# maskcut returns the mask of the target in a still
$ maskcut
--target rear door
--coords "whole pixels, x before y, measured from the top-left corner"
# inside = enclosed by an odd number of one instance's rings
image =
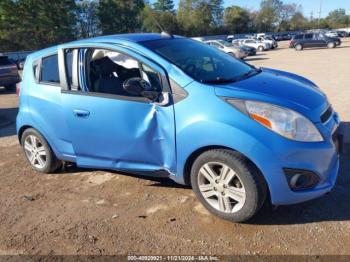
[[[315,47],[315,44],[317,47],[317,45],[314,40],[312,32],[311,34],[305,34],[304,37],[304,47]]]
[[[121,170],[146,171],[165,170],[175,173],[175,137],[174,112],[170,97],[170,90],[166,73],[162,67],[144,57],[125,48],[106,44],[86,48],[61,50],[60,59],[67,67],[67,85],[62,92],[62,100],[64,107],[66,120],[71,132],[71,140],[76,156],[78,165],[85,167],[110,168]],[[161,97],[158,101],[153,102],[143,97],[138,97],[114,93],[113,88],[121,88],[119,79],[126,72],[127,77],[133,77],[137,74],[159,90]],[[112,72],[113,62],[123,67],[125,71]],[[102,70],[96,74],[95,70]],[[73,51],[73,55],[67,56]]]

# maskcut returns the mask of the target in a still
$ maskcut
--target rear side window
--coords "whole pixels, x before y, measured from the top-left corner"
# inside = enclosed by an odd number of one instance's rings
[[[313,34],[306,34],[305,37],[305,39],[312,39],[313,38]]]
[[[58,58],[57,54],[54,55],[50,56],[49,56],[42,59],[41,68],[41,75],[40,80],[41,82],[52,83],[60,83],[59,77]]]
[[[9,60],[7,56],[0,56],[0,66],[10,65],[12,64],[10,60]]]

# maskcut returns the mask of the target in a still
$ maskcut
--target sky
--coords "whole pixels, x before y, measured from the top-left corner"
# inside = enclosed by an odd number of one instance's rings
[[[312,11],[314,16],[316,19],[319,15],[320,6],[320,2],[322,2],[322,8],[321,17],[326,17],[330,11],[339,8],[344,8],[347,12],[347,14],[350,14],[350,0],[284,0],[283,3],[294,3],[302,5],[302,11],[306,17],[310,17]],[[250,9],[255,10],[259,9],[259,7],[261,0],[224,0],[224,7],[229,6],[236,5]],[[174,0],[177,7],[177,3],[178,5],[179,0]],[[150,2],[156,2],[154,0]]]

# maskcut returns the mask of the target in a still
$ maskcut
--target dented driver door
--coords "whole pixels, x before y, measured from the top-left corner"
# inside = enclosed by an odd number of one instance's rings
[[[159,66],[136,54],[131,54],[139,63],[139,67],[144,65],[158,73],[161,80],[162,91],[162,98],[156,102],[151,102],[147,98],[101,93],[85,89],[84,84],[86,73],[85,68],[80,66],[86,64],[84,56],[89,52],[85,50],[74,51],[73,60],[78,58],[78,72],[72,72],[71,82],[77,81],[78,87],[71,83],[66,90],[62,90],[62,99],[67,123],[70,129],[71,143],[76,156],[77,164],[82,167],[104,168],[131,171],[148,171],[165,170],[171,173],[175,173],[176,163],[174,113],[170,90],[165,71]],[[71,58],[67,59],[67,51],[60,52],[60,58],[69,63]],[[130,55],[129,51],[122,48],[118,52],[126,52]]]

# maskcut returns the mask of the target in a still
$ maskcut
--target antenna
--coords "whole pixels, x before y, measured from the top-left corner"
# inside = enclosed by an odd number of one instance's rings
[[[164,29],[161,25],[155,18],[155,17],[152,16],[152,18],[158,27],[161,31],[161,35],[164,36],[174,38],[174,36],[170,33],[164,30]]]
[[[318,23],[318,27],[320,27],[320,23],[322,11],[322,8],[323,0],[320,0],[319,15]]]

